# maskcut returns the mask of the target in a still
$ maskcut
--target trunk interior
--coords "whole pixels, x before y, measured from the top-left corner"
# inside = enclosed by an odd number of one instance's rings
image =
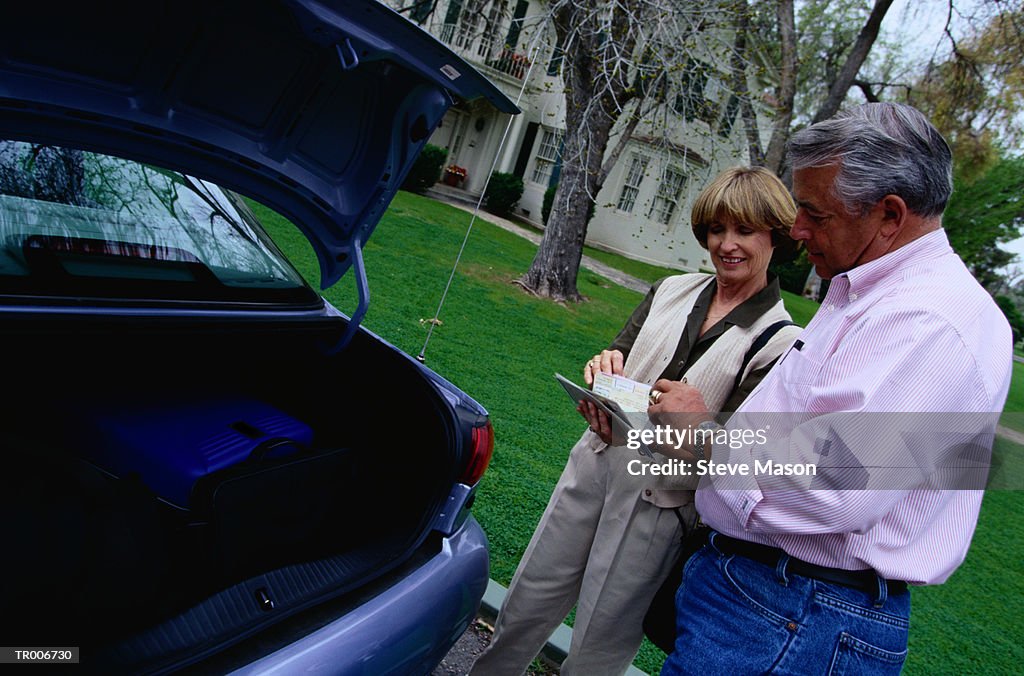
[[[5,469],[1,477],[2,539],[9,544],[2,565],[4,634],[13,645],[64,644],[82,646],[83,663],[105,671],[159,671],[212,653],[304,609],[354,590],[401,564],[423,542],[458,473],[461,444],[456,416],[421,372],[397,351],[361,333],[344,352],[328,357],[320,347],[330,341],[320,329],[165,325],[127,329],[79,323],[9,332],[8,398],[0,418]]]

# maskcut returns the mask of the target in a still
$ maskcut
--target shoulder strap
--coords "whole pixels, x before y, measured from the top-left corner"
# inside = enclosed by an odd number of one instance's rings
[[[744,372],[752,359],[760,350],[764,348],[777,332],[787,326],[795,325],[795,323],[789,320],[780,320],[767,327],[755,340],[751,345],[744,357],[741,365],[736,375],[732,391],[735,392],[739,387],[743,379]]]

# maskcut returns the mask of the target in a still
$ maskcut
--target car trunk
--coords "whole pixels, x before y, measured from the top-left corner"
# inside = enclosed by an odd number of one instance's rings
[[[324,330],[324,323],[245,327],[246,343],[229,321],[154,320],[148,327],[136,319],[130,328],[87,320],[39,322],[5,334],[10,394],[1,420],[6,465],[0,495],[5,541],[12,544],[3,558],[4,633],[13,646],[21,639],[83,646],[83,661],[102,671],[159,671],[200,659],[314,605],[356,591],[403,563],[423,544],[457,477],[463,434],[454,410],[417,365],[395,349],[364,332],[335,356],[325,348],[338,333]]]

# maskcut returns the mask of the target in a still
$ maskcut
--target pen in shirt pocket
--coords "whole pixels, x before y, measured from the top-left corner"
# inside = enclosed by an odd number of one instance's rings
[[[789,354],[793,351],[802,351],[804,344],[802,340],[797,339],[791,346],[779,361],[778,363],[781,364],[788,358]]]

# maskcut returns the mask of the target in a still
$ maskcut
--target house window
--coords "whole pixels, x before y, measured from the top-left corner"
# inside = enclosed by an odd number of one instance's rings
[[[649,158],[641,155],[633,155],[630,166],[623,184],[617,205],[618,209],[628,213],[632,213],[647,166]]]
[[[451,0],[448,5],[446,13],[439,38],[446,44],[451,45],[455,36],[455,32],[462,10],[463,0]]]
[[[486,60],[494,56],[500,43],[498,32],[503,23],[502,11],[505,4],[492,0],[451,0],[440,33],[441,41],[481,59]]]
[[[673,217],[686,182],[686,176],[679,168],[668,166],[663,170],[649,216],[659,223],[668,225]]]
[[[435,6],[434,0],[417,0],[411,5],[410,19],[421,25],[428,19],[434,10]]]
[[[561,70],[562,63],[564,56],[563,50],[560,44],[556,44],[553,49],[548,65],[547,72],[547,76],[558,76]]]
[[[525,0],[518,0],[513,15],[509,30],[505,40],[505,47],[511,50],[516,49],[524,22],[525,16],[530,4]]]
[[[740,106],[740,99],[735,95],[731,95],[728,101],[719,120],[717,132],[720,137],[725,138],[730,137]]]
[[[713,76],[711,67],[707,64],[698,60],[689,59],[681,72],[678,92],[673,101],[673,109],[688,121],[699,119],[711,125],[717,122],[718,110],[717,100],[722,97],[722,87],[718,80]]]
[[[533,182],[547,185],[549,181],[554,167],[557,162],[562,140],[562,133],[556,130],[544,128],[535,160],[535,164],[531,178]]]

